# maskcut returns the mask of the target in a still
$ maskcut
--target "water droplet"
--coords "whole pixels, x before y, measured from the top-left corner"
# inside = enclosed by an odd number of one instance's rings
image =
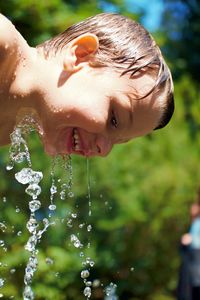
[[[130,270],[132,273],[134,271],[134,267],[131,267]]]
[[[71,214],[72,218],[77,218],[77,214],[73,213]]]
[[[52,204],[51,205],[50,204],[48,208],[50,208],[48,209],[52,211],[56,210],[56,205]]]
[[[57,193],[57,187],[54,185],[52,185],[50,189],[51,194],[53,194]]]
[[[74,194],[71,190],[69,193],[68,191],[68,195],[70,198],[74,197]]]
[[[8,171],[12,170],[14,166],[14,162],[9,162],[11,163],[7,164],[6,169]]]
[[[27,156],[26,152],[21,152],[19,153],[14,156],[13,155],[13,159],[16,163],[20,163],[26,161],[27,157]]]
[[[16,269],[12,268],[14,269],[10,269],[10,273],[13,274],[16,272]]]
[[[36,232],[36,228],[38,227],[38,224],[35,218],[32,218],[30,217],[29,221],[28,221],[26,226],[30,233],[32,233]]]
[[[30,183],[38,184],[40,182],[43,177],[43,176],[42,172],[38,172],[34,171],[30,168],[23,168],[21,171],[16,173],[15,176],[16,180],[20,183],[25,184],[32,184]]]
[[[23,231],[18,231],[17,234],[17,236],[21,236],[22,232]]]
[[[0,223],[0,228],[2,232],[5,232],[7,228],[5,224],[1,222]]]
[[[64,183],[61,185],[61,189],[64,190],[68,189],[68,185],[65,183]]]
[[[72,234],[71,237],[71,241],[76,248],[82,248],[83,246],[76,235]]]
[[[95,263],[94,263],[93,259],[92,261],[90,257],[87,257],[85,261],[86,262],[81,263],[85,266],[86,265],[91,265],[89,266],[93,267]]]
[[[4,195],[3,199],[4,204],[7,200],[5,196]]]
[[[72,226],[73,228],[72,219],[68,219],[67,224],[67,226],[71,228]]]
[[[0,288],[3,287],[5,280],[1,278],[0,279]]]
[[[19,172],[15,174],[15,177],[18,182],[24,184],[26,184],[30,182],[30,177],[33,178],[31,177],[32,171],[30,168],[25,168],[23,169]]]
[[[28,285],[26,285],[24,291],[23,296],[24,298],[22,299],[27,300],[33,300],[34,298],[34,294],[30,286]]]
[[[64,190],[60,192],[60,196],[61,200],[65,200],[66,194],[66,192]]]
[[[38,196],[41,192],[41,188],[38,184],[34,183],[32,184],[31,184],[26,188],[25,192],[29,195],[35,200],[36,200]]]
[[[83,224],[79,224],[79,228],[83,229],[82,228],[85,226],[85,223],[81,223]]]
[[[87,230],[89,233],[92,229],[92,226],[90,225],[87,226]]]
[[[32,200],[34,201],[30,201],[29,204],[29,209],[32,211],[30,212],[34,212],[40,208],[41,204],[42,203],[38,200]]]
[[[74,242],[74,246],[77,248],[83,247],[82,246],[82,245],[79,240],[78,240]]]
[[[81,251],[79,255],[81,256],[79,257],[84,257],[84,253],[82,252]]]
[[[20,210],[17,206],[15,211],[18,213],[20,212]]]
[[[3,240],[0,240],[0,247],[4,247],[5,244]]]
[[[90,298],[91,296],[91,288],[89,287],[85,287],[84,292],[83,292],[86,297]]]
[[[43,221],[44,226],[47,228],[50,224],[48,219],[46,218],[44,218]]]
[[[94,261],[90,261],[90,265],[92,268],[95,264]]]
[[[87,281],[86,280],[85,285],[90,287],[91,285],[92,287],[92,282],[91,281]]]
[[[55,262],[50,258],[46,258],[46,260],[45,258],[46,264],[51,265]]]
[[[81,278],[86,279],[84,278],[88,278],[90,274],[88,270],[83,270],[81,273]]]

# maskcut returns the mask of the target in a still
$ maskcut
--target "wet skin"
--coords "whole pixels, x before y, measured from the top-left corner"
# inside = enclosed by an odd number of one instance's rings
[[[141,100],[135,99],[148,92],[154,84],[154,80],[144,72],[134,80],[125,75],[121,77],[119,72],[110,68],[96,68],[90,67],[90,62],[98,48],[98,40],[96,36],[89,34],[77,39],[69,44],[66,50],[55,57],[47,60],[36,48],[31,48],[8,20],[0,17],[0,23],[4,28],[5,36],[0,41],[0,55],[5,58],[0,61],[0,102],[4,109],[0,113],[0,121],[3,128],[0,132],[0,145],[9,143],[9,136],[19,118],[25,114],[33,113],[36,117],[40,127],[40,135],[46,152],[51,155],[64,154],[77,154],[87,156],[106,156],[115,144],[125,142],[133,138],[147,134],[155,128],[160,117],[160,108],[158,102],[151,95]]]
[[[140,100],[133,100],[133,91],[136,86],[136,79],[134,82],[127,77],[121,77],[117,72],[105,69],[97,70],[87,67],[71,76],[65,84],[56,91],[59,96],[56,102],[52,92],[46,92],[45,97],[47,98],[45,108],[44,107],[46,119],[43,118],[43,124],[44,134],[43,139],[46,151],[51,154],[59,153],[63,154],[67,152],[69,154],[74,153],[89,156],[97,155],[106,156],[111,150],[114,144],[125,142],[133,138],[149,133],[156,126],[159,115],[159,111],[155,103],[151,98]],[[151,86],[146,84],[143,88],[144,92],[149,90]],[[137,79],[137,85],[142,85],[141,80]]]

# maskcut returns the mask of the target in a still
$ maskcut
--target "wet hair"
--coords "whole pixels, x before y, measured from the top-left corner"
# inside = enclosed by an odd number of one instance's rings
[[[141,73],[147,72],[155,78],[155,84],[145,95],[139,96],[140,100],[151,94],[153,96],[159,93],[159,95],[163,94],[161,106],[162,110],[158,124],[154,130],[162,128],[168,123],[172,116],[174,109],[173,86],[171,75],[168,67],[164,60],[160,50],[152,37],[146,29],[135,21],[119,14],[103,13],[84,20],[71,26],[61,33],[49,40],[37,46],[38,49],[42,51],[44,55],[47,59],[63,51],[68,45],[68,43],[83,34],[90,33],[95,34],[99,40],[99,47],[90,63],[91,66],[96,67],[111,67],[120,72],[121,76],[128,74],[132,80],[133,79],[141,75]]]
[[[166,126],[169,122],[174,112],[175,107],[174,102],[174,97],[173,92],[171,92],[167,95],[166,99],[166,103],[165,101],[164,106],[158,124],[154,129],[155,130],[161,129],[162,128]]]

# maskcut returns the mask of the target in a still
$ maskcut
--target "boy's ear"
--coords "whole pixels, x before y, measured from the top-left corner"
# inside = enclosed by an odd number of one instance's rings
[[[68,71],[69,72],[75,72],[82,68],[84,62],[88,62],[95,53],[97,50],[99,46],[99,41],[97,36],[93,34],[88,33],[80,36],[73,40],[65,50],[63,65],[64,70]]]

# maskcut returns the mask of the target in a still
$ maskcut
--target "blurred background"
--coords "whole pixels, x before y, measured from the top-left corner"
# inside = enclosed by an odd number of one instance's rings
[[[77,299],[85,299],[83,292],[84,285],[79,273],[84,269],[80,252],[70,241],[70,234],[77,234],[85,246],[84,253],[96,262],[90,271],[90,279],[95,281],[96,287],[93,288],[92,299],[104,299],[104,290],[111,282],[117,285],[116,293],[119,299],[142,300],[175,300],[180,263],[179,248],[181,235],[187,231],[189,224],[189,207],[195,199],[200,183],[200,94],[199,90],[200,74],[200,2],[196,0],[108,0],[68,0],[39,0],[9,0],[0,2],[0,11],[12,21],[30,45],[34,46],[62,31],[70,25],[87,17],[104,11],[121,13],[142,23],[151,33],[161,48],[174,77],[176,110],[173,119],[167,127],[149,136],[137,139],[125,145],[117,145],[108,158],[93,158],[89,160],[89,171],[85,158],[72,157],[73,177],[73,197],[60,201],[58,193],[55,198],[57,209],[54,216],[57,221],[55,226],[51,226],[43,236],[38,248],[39,265],[32,284],[37,299]],[[20,167],[8,172],[5,167],[8,160],[9,147],[5,147],[0,150],[0,223],[0,240],[4,241],[4,247],[0,243],[0,277],[5,279],[5,284],[0,290],[2,299],[22,299],[24,269],[29,255],[24,248],[29,235],[25,225],[29,218],[28,197],[24,192],[24,187],[15,181],[14,174]],[[34,135],[28,140],[34,170],[43,171],[41,202],[42,206],[38,219],[48,215],[48,206],[50,202],[51,170],[52,160],[45,155],[38,137]],[[56,180],[67,178],[68,174],[58,165],[55,172]],[[91,217],[88,213],[88,184],[91,198]],[[88,224],[92,226],[92,231],[87,230]],[[74,218],[70,217],[73,212]]]

